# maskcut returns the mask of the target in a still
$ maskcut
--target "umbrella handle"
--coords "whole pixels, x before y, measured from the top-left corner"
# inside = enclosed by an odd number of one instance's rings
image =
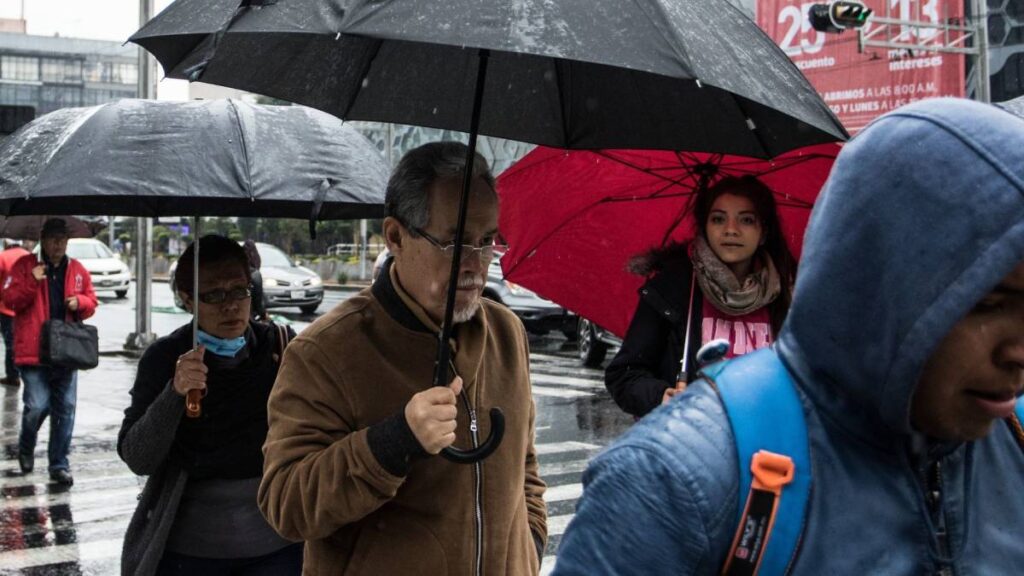
[[[195,389],[191,389],[187,392],[186,399],[186,416],[190,418],[199,418],[202,412],[201,403],[202,398],[205,396],[205,390]]]
[[[443,449],[442,454],[446,459],[454,463],[463,464],[474,464],[490,456],[500,445],[505,431],[505,421],[502,409],[493,406],[490,411],[491,430],[487,439],[479,447],[469,450],[465,450],[449,447]]]

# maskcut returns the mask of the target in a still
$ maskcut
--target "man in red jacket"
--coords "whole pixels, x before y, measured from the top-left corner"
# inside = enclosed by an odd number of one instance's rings
[[[40,364],[40,337],[46,320],[80,321],[93,315],[98,302],[89,275],[81,263],[66,256],[68,233],[65,220],[53,217],[45,222],[41,234],[40,258],[30,254],[18,260],[5,281],[3,293],[4,303],[16,312],[15,359],[24,383],[24,403],[19,441],[19,464],[23,473],[29,474],[34,468],[34,451],[38,431],[47,415],[51,416],[48,452],[50,478],[60,484],[73,485],[67,456],[72,436],[77,398],[77,370]]]
[[[14,361],[14,311],[9,309],[2,301],[2,291],[0,291],[0,330],[5,348],[5,375],[0,380],[0,384],[15,386],[20,386],[20,376]],[[4,239],[4,251],[0,253],[0,290],[6,281],[7,277],[15,262],[24,256],[30,253],[22,247],[20,242]]]

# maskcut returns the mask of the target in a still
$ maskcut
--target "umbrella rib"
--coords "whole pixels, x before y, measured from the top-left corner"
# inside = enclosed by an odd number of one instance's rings
[[[684,181],[666,176],[645,168],[640,167],[623,159],[618,158],[609,154],[603,150],[595,150],[593,153],[607,159],[656,178],[667,183],[668,186],[649,196],[652,197],[657,196],[661,190],[664,190],[674,186],[686,187],[688,185]]]
[[[227,99],[228,105],[231,110],[237,126],[242,154],[246,172],[246,181],[247,191],[251,201],[255,201],[255,197],[252,184],[251,166],[249,157],[247,144],[241,118],[235,102],[231,99]]]

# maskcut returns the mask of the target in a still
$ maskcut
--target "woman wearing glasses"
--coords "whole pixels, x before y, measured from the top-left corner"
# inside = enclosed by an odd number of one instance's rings
[[[222,571],[233,574],[301,574],[303,546],[280,538],[257,509],[256,496],[263,465],[262,447],[267,431],[267,403],[285,344],[295,333],[283,327],[251,321],[250,266],[245,252],[235,241],[213,234],[200,239],[199,297],[193,298],[193,245],[181,257],[174,284],[188,311],[199,313],[198,348],[192,351],[192,322],[153,343],[142,356],[118,439],[118,453],[134,473],[149,477],[126,534],[122,558],[123,574],[204,574]],[[203,396],[198,416],[186,410],[190,390]]]
[[[649,278],[640,290],[641,298],[619,352],[605,370],[605,385],[621,409],[640,418],[684,389],[696,373],[696,353],[700,346],[718,338],[730,341],[726,357],[737,356],[771,344],[788,311],[797,266],[782,234],[772,191],[754,176],[726,177],[695,195],[691,211],[696,237],[687,243],[672,245],[632,259],[630,270]]]

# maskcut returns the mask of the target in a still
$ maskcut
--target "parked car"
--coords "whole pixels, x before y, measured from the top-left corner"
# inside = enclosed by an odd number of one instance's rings
[[[256,247],[261,259],[260,271],[263,279],[264,305],[267,310],[274,308],[297,307],[305,314],[313,314],[322,303],[324,292],[322,280],[316,272],[296,264],[280,249],[270,244],[257,242]],[[170,269],[171,285],[176,305],[184,307],[173,287],[177,261],[175,261]]]
[[[622,343],[621,339],[600,326],[582,317],[577,317],[576,332],[580,362],[584,367],[596,368],[601,366],[609,350],[618,348]]]
[[[488,274],[483,296],[505,305],[520,318],[528,332],[538,335],[543,335],[553,331],[561,331],[570,341],[576,337],[576,316],[555,303],[541,297],[532,291],[505,279],[500,264],[500,255],[496,255],[489,265]]]
[[[68,240],[67,256],[80,261],[89,273],[96,292],[106,292],[113,291],[117,298],[125,298],[128,292],[131,276],[128,266],[119,258],[102,242],[95,239],[73,238]],[[36,252],[38,255],[38,244]]]

